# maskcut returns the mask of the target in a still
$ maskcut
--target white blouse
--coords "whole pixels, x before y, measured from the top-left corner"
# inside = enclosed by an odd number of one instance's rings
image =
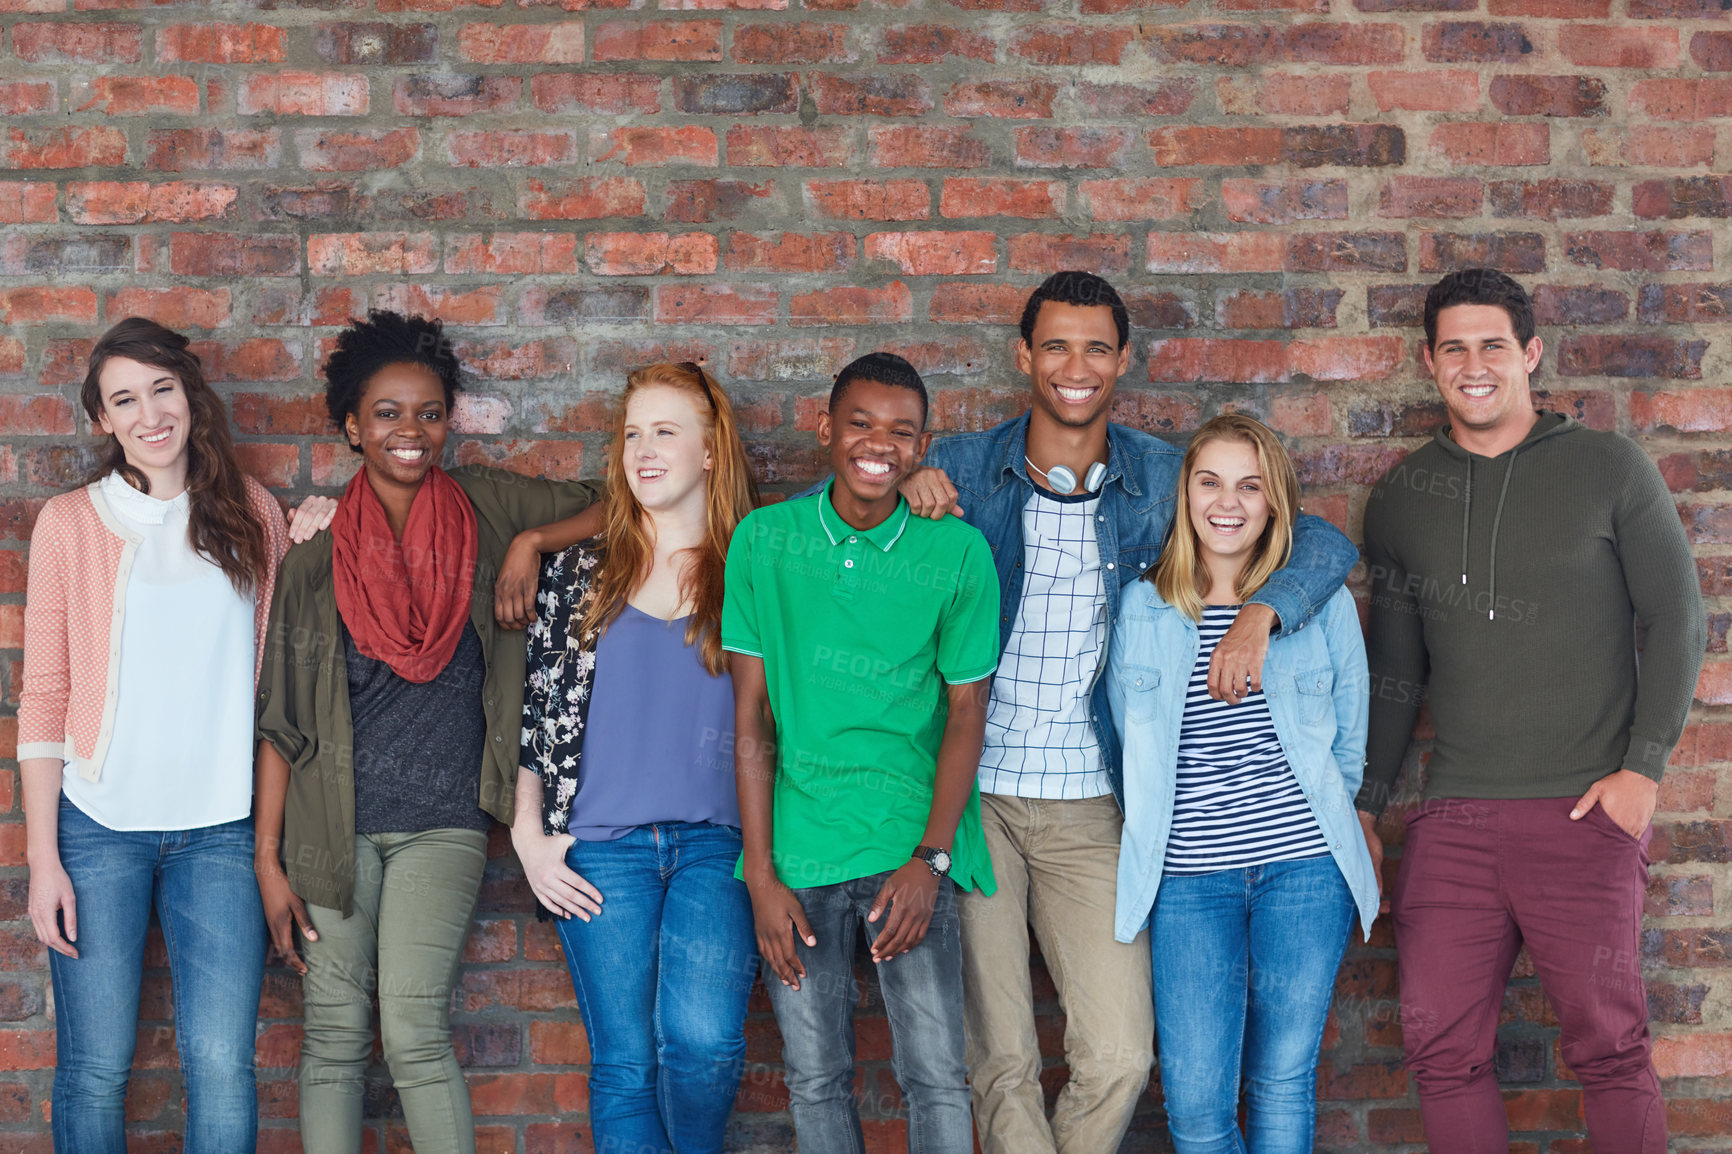
[[[110,829],[129,831],[163,831],[199,828],[243,819],[251,812],[254,723],[252,690],[256,640],[253,598],[240,596],[218,566],[193,550],[188,531],[189,499],[186,492],[166,502],[139,492],[114,472],[98,483],[111,512],[140,541],[125,588],[113,737],[99,782],[85,781],[69,761],[63,775],[62,792],[85,814]]]

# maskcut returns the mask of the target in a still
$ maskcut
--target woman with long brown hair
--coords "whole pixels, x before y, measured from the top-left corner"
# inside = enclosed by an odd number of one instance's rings
[[[539,903],[555,915],[591,1046],[590,1119],[596,1149],[699,1154],[718,1151],[743,1068],[745,1004],[758,966],[749,896],[734,872],[741,848],[733,763],[733,694],[719,633],[725,557],[733,530],[755,503],[748,463],[728,397],[699,365],[654,364],[630,374],[609,448],[606,529],[600,538],[572,547],[545,563],[532,627],[513,841]]]
[[[209,387],[186,337],[143,318],[127,318],[108,330],[93,347],[81,393],[83,408],[110,443],[89,484],[47,502],[32,533],[18,750],[26,811],[32,923],[49,949],[56,1008],[57,1059],[52,1115],[55,1149],[80,1154],[125,1154],[124,1103],[134,1046],[147,929],[153,904],[161,921],[175,995],[176,1033],[187,1098],[186,1150],[191,1154],[248,1154],[256,1145],[254,1037],[264,958],[264,918],[251,869],[253,692],[278,565],[289,543],[276,500],[237,464],[224,403]]]

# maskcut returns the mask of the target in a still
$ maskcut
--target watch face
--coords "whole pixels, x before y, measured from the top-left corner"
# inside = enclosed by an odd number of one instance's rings
[[[948,851],[941,849],[935,850],[928,862],[941,874],[947,874],[951,868],[952,860]]]

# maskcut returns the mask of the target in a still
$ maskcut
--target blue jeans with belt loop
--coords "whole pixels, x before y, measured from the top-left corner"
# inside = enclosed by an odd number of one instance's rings
[[[597,1154],[719,1154],[744,1067],[746,1005],[759,964],[749,894],[733,873],[741,851],[740,831],[713,823],[669,822],[639,826],[614,841],[577,841],[567,850],[566,863],[603,894],[602,911],[587,922],[575,917],[557,921],[591,1048],[590,1121]]]
[[[254,832],[251,818],[184,831],[116,831],[99,824],[63,797],[59,807],[59,851],[76,899],[78,959],[49,953],[56,1012],[57,1063],[53,1091],[54,1148],[63,1154],[125,1154],[125,1098],[135,1046],[147,931],[154,902],[168,954],[173,989],[175,1030],[187,1102],[184,1154],[251,1154],[256,1148],[257,1112],[254,1049],[265,953],[265,922],[253,867]]]

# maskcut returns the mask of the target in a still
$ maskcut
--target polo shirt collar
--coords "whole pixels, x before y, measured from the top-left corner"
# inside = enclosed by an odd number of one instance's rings
[[[818,509],[819,520],[831,544],[837,545],[850,536],[861,536],[884,552],[888,552],[903,535],[910,517],[910,508],[906,499],[899,496],[896,510],[880,524],[868,530],[858,530],[847,524],[835,510],[831,500],[831,491],[835,484],[835,479],[832,475],[821,494]]]

